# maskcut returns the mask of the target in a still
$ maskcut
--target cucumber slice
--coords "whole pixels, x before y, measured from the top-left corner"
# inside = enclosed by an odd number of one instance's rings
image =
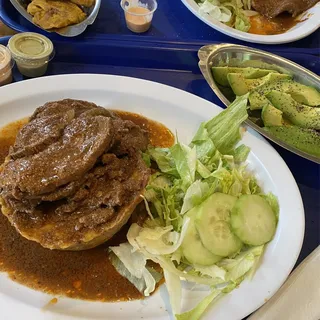
[[[215,193],[206,200],[206,201],[202,203],[198,210],[195,221],[195,225],[204,246],[211,252],[216,255],[222,256],[224,257],[236,252],[241,249],[242,243],[238,238],[231,233],[229,225],[231,211],[238,198],[221,193]]]
[[[196,222],[201,228],[206,229],[210,225],[215,222],[221,220],[229,222],[230,218],[231,211],[233,207],[237,200],[237,198],[233,196],[221,193],[214,193],[205,201],[198,207],[197,213]]]
[[[277,218],[268,202],[263,198],[257,195],[242,195],[237,201],[231,213],[231,223],[232,231],[245,243],[249,245],[262,245],[272,240],[276,230]]]
[[[194,222],[194,217],[191,217],[189,224],[188,229],[185,235],[185,237],[181,245],[182,253],[189,262],[193,264],[197,264],[205,266],[209,266],[214,264],[222,258],[213,254],[203,246],[198,233],[195,227]]]
[[[239,251],[242,247],[242,243],[231,231],[229,223],[223,220],[217,221],[208,225],[203,230],[203,224],[199,225],[199,220],[196,220],[195,223],[196,228],[199,233],[201,241],[206,249],[207,249],[214,254],[219,256],[226,257],[231,255]]]

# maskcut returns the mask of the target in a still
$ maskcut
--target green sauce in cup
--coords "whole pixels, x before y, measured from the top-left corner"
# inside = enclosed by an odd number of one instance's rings
[[[11,52],[13,58],[16,62],[18,69],[22,75],[29,77],[38,77],[44,75],[46,72],[49,61],[53,58],[54,54],[54,48],[52,42],[46,37],[42,35],[35,33],[28,32],[24,33],[17,34],[10,38],[8,43],[8,47]]]

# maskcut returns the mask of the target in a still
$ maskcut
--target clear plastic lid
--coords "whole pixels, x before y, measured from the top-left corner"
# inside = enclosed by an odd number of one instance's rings
[[[2,45],[0,45],[0,75],[5,73],[12,69],[14,65],[14,61],[12,58],[10,50],[4,46]]]
[[[52,60],[55,54],[53,44],[50,39],[40,34],[29,32],[17,34],[11,37],[8,43],[8,47],[13,57],[17,63],[23,63],[35,65],[42,63],[47,63]]]

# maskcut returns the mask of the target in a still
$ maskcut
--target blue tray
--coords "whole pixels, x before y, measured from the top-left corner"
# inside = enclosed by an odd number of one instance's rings
[[[211,101],[220,106],[225,107],[211,90],[202,76],[197,65],[197,52],[199,45],[184,44],[177,48],[172,44],[161,44],[153,45],[137,41],[129,45],[121,41],[110,41],[86,39],[80,42],[76,40],[70,39],[66,41],[55,40],[56,55],[50,64],[48,70],[49,75],[77,73],[92,73],[122,75],[146,79],[177,87]],[[319,196],[320,184],[319,165],[318,165],[289,152],[278,146],[274,145],[291,170],[298,184],[304,202],[306,223],[306,234],[302,250],[297,263],[298,264],[319,245],[320,223],[320,207]],[[317,56],[300,53],[293,53],[281,48],[272,51],[307,68],[316,73],[320,74],[320,62]],[[14,81],[20,81],[25,80],[14,68]],[[0,44],[6,45],[9,37],[0,38]]]
[[[124,17],[120,4],[120,0],[103,0],[99,14],[94,24],[88,28],[84,34],[78,37],[79,41],[85,38],[102,39],[109,41],[118,40],[133,42],[137,41],[160,42],[170,43],[175,45],[186,42],[203,45],[214,42],[229,42],[233,43],[246,44],[245,42],[234,39],[219,32],[211,28],[197,18],[182,4],[180,0],[166,1],[159,1],[159,7],[155,14],[152,27],[147,33],[141,35],[137,35],[133,33],[126,28]],[[9,26],[14,29],[20,31],[27,31],[42,32],[53,38],[59,39],[60,36],[48,33],[36,27],[21,16],[11,4],[9,0],[0,0],[0,19]],[[319,49],[320,29],[306,38],[291,44],[280,45],[276,46],[288,48],[294,52],[302,52],[312,54],[319,54]],[[252,44],[253,46],[267,50],[268,46]],[[270,49],[275,46],[269,45]]]

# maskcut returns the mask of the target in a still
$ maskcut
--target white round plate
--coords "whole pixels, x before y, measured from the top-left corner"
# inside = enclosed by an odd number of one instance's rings
[[[79,74],[48,77],[20,82],[0,88],[0,126],[29,115],[39,106],[46,102],[66,98],[81,99],[90,101],[107,108],[124,110],[141,114],[164,124],[174,132],[178,131],[179,139],[184,142],[189,142],[200,124],[219,113],[222,109],[207,101],[186,92],[167,86],[152,82],[132,78],[106,75],[91,75]],[[250,170],[254,171],[265,192],[271,191],[278,196],[280,207],[280,219],[275,237],[267,247],[261,266],[251,281],[244,281],[239,287],[222,299],[206,313],[203,319],[228,320],[240,320],[258,308],[277,291],[289,274],[295,263],[300,251],[304,234],[304,210],[299,190],[291,173],[282,159],[263,137],[248,128],[242,141],[252,148],[248,161]],[[14,283],[3,272],[0,276],[0,307],[2,320],[48,320],[75,319],[102,320],[125,319],[136,320],[147,319],[168,320],[173,319],[164,285],[153,296],[143,301],[111,303],[91,302],[58,297],[58,303],[43,311],[44,306],[54,297]],[[183,292],[183,305],[184,311],[194,305],[202,297],[208,293],[200,288],[190,290],[192,286],[185,284]]]
[[[253,43],[270,44],[279,44],[292,42],[304,38],[312,33],[317,30],[320,26],[320,2],[308,10],[303,13],[299,19],[301,22],[297,24],[286,32],[281,34],[275,35],[258,35],[240,31],[226,25],[214,19],[208,15],[199,15],[199,7],[197,3],[193,0],[181,0],[184,5],[196,16],[205,23],[216,30],[229,36],[237,39]]]

